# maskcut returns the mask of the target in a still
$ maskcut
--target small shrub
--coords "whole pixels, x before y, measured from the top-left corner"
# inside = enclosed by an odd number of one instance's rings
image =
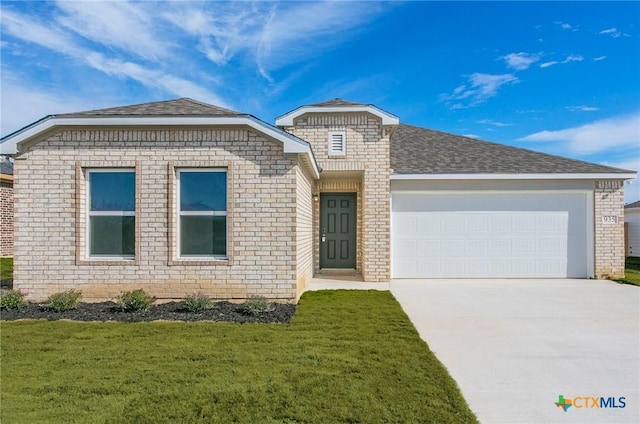
[[[258,315],[273,311],[275,307],[272,303],[268,302],[267,299],[262,296],[252,296],[245,301],[242,305],[241,309],[245,314],[250,315]]]
[[[0,289],[0,309],[12,309],[22,307],[25,303],[24,298],[25,294],[18,290],[6,289]]]
[[[152,297],[148,296],[143,289],[136,290],[124,292],[117,298],[116,302],[119,310],[124,312],[141,311],[147,310],[155,300]]]
[[[46,302],[43,306],[45,308],[57,312],[62,312],[77,308],[80,302],[81,292],[72,289],[69,290],[53,294],[49,296]]]
[[[211,308],[212,306],[212,301],[209,297],[199,291],[198,293],[186,296],[182,302],[183,309],[189,312],[199,313]]]

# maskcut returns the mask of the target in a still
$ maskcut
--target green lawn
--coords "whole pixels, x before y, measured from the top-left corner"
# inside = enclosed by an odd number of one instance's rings
[[[414,422],[465,423],[477,422],[450,376],[422,340],[390,292],[364,291],[322,291],[306,293],[301,299],[297,313],[289,325],[160,322],[131,324],[28,321],[1,323],[1,355],[2,373],[0,421],[8,423],[182,423],[201,422],[224,423],[340,423],[407,423]]]
[[[13,277],[13,258],[0,258],[0,281],[1,281],[14,278]]]
[[[625,278],[617,280],[618,282],[640,286],[640,257],[626,257],[625,274]]]

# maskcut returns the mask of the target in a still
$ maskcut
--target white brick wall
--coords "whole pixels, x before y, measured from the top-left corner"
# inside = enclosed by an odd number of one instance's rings
[[[306,273],[296,237],[297,226],[308,226],[308,211],[298,210],[296,198],[310,191],[309,187],[295,188],[304,178],[299,177],[296,158],[283,155],[281,144],[260,137],[244,129],[222,130],[65,130],[33,146],[28,153],[15,161],[15,204],[16,214],[15,255],[15,287],[27,292],[30,299],[40,300],[55,292],[71,288],[82,289],[84,299],[89,301],[113,298],[124,290],[142,288],[158,298],[176,299],[197,291],[222,299],[241,299],[251,295],[260,295],[283,301],[296,301],[299,276]],[[215,167],[229,167],[229,260],[189,262],[177,259],[175,253],[175,167]],[[115,166],[135,167],[137,172],[137,255],[134,261],[92,261],[84,257],[84,204],[86,188],[83,169]]]

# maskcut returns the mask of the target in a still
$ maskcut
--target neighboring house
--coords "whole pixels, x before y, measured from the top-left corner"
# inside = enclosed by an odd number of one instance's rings
[[[13,234],[14,232],[13,225],[13,163],[9,161],[9,158],[5,156],[0,156],[0,257],[13,257]]]
[[[640,200],[624,206],[624,218],[627,225],[627,256],[631,256],[640,257]]]
[[[274,127],[252,116],[188,99],[180,99],[70,114],[51,115],[3,139],[3,151],[15,154],[15,287],[25,290],[31,299],[42,299],[54,292],[70,288],[81,289],[86,300],[110,299],[122,291],[141,287],[158,298],[175,299],[199,291],[216,298],[242,299],[255,294],[283,301],[296,301],[314,274],[351,270],[365,281],[380,282],[395,278],[482,278],[538,277],[581,278],[620,276],[624,273],[623,216],[623,180],[637,176],[632,172],[401,124],[398,118],[374,106],[337,100],[300,107],[278,118]]]

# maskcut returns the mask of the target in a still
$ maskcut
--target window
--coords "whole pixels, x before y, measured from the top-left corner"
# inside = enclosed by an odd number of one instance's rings
[[[178,171],[178,251],[180,257],[194,257],[227,258],[227,173],[225,169],[185,169]]]
[[[328,148],[329,156],[342,156],[346,155],[346,132],[342,131],[330,131],[328,135]]]
[[[100,170],[88,170],[87,175],[89,189],[87,199],[88,206],[87,233],[88,237],[87,248],[88,256],[95,257],[133,258],[135,253],[135,171],[128,169],[102,169]]]

